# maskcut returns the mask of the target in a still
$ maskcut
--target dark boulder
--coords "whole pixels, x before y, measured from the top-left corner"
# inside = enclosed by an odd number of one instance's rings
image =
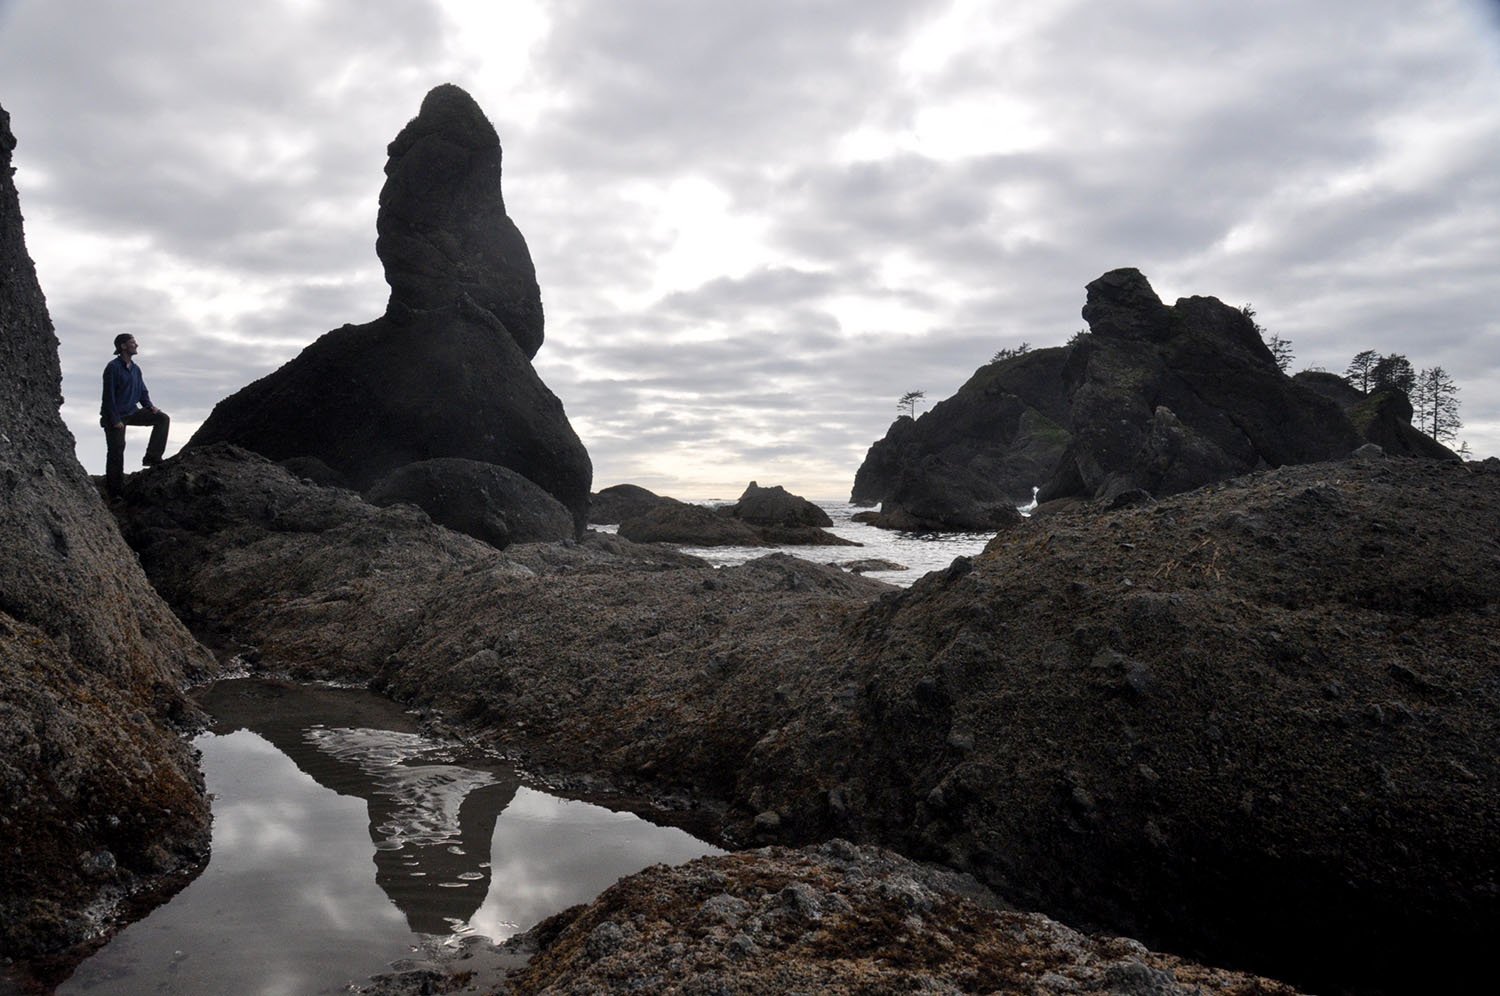
[[[365,497],[374,504],[383,506],[405,501],[426,511],[434,522],[469,535],[502,549],[514,543],[549,542],[574,537],[573,517],[555,498],[517,473],[497,465],[456,458],[447,458],[416,462],[397,469],[370,488]]]
[[[321,460],[315,457],[301,456],[278,461],[281,466],[295,477],[326,487],[349,487],[349,483],[343,475],[334,470]]]
[[[712,509],[656,496],[640,488],[620,496],[629,505],[619,505],[627,512],[620,523],[619,534],[637,542],[663,542],[700,546],[861,545],[820,528],[833,523],[826,513],[813,503],[778,486],[763,488],[752,481],[737,503]]]
[[[1165,306],[1138,270],[1112,270],[1089,284],[1083,314],[1091,329],[1063,347],[1030,351],[985,365],[956,393],[916,420],[901,419],[872,448],[857,474],[851,500],[859,504],[882,503],[883,524],[922,522],[949,529],[979,528],[988,510],[1025,504],[1037,485],[1041,501],[1073,497],[1108,499],[1136,489],[1163,497],[1257,469],[1344,457],[1367,438],[1337,400],[1281,373],[1250,316],[1213,298],[1191,297]]]
[[[748,524],[705,506],[674,501],[669,504],[656,505],[626,519],[619,524],[619,535],[635,542],[664,542],[695,546],[766,546],[759,532]]]
[[[790,493],[779,485],[765,488],[752,481],[735,505],[722,508],[721,512],[749,525],[758,533],[762,542],[769,545],[840,546],[857,546],[862,544],[838,536],[821,527],[834,524],[826,512],[807,499]]]
[[[74,453],[74,439],[62,421],[58,343],[25,241],[10,157],[15,147],[8,114],[0,108],[0,354],[7,392],[0,408],[0,702],[0,948],[6,960],[58,953],[96,939],[114,925],[102,899],[133,894],[139,909],[148,908],[170,876],[199,865],[206,854],[209,813],[199,773],[181,731],[193,713],[180,690],[187,680],[209,675],[215,664],[153,590]],[[101,333],[99,367],[108,359],[109,335]],[[85,445],[103,446],[102,432]]]
[[[220,402],[187,446],[231,442],[275,460],[315,457],[361,491],[408,463],[453,456],[503,466],[536,483],[568,508],[579,533],[585,526],[592,472],[588,455],[569,423],[561,403],[538,377],[529,360],[541,342],[541,311],[525,243],[505,216],[500,187],[500,146],[483,115],[463,91],[447,85],[430,93],[420,113],[392,144],[387,184],[381,198],[380,255],[393,290],[387,314],[362,326],[348,325],[325,334],[283,367]]]
[[[782,486],[762,487],[752,480],[734,507],[734,516],[753,525],[792,527],[825,527],[833,524],[827,513],[807,499],[790,493]]]
[[[673,503],[674,499],[658,495],[645,488],[630,484],[620,484],[602,489],[591,497],[588,521],[592,524],[617,524],[628,518],[659,505]]]

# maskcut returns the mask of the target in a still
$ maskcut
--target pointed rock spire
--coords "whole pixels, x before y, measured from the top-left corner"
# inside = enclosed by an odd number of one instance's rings
[[[444,84],[428,92],[418,113],[390,143],[377,221],[377,250],[391,291],[386,315],[396,324],[409,324],[415,314],[455,307],[464,296],[499,320],[528,358],[533,358],[543,342],[543,313],[534,266],[523,236],[506,213],[501,186],[502,150],[495,130],[470,95],[456,85]]]

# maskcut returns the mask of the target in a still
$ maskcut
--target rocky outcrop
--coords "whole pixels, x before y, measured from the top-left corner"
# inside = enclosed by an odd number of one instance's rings
[[[823,526],[832,526],[832,521],[819,506],[776,485],[765,489],[752,480],[736,504],[712,508],[651,496],[654,501],[633,494],[620,524],[619,534],[638,542],[663,542],[697,546],[785,546],[792,545],[853,546],[861,545],[826,531]]]
[[[660,542],[694,546],[766,546],[760,532],[749,525],[710,507],[673,500],[670,504],[655,505],[624,519],[619,526],[619,535],[639,543]]]
[[[1490,884],[1500,837],[1499,702],[1489,674],[1500,639],[1500,478],[1482,465],[1380,458],[1285,468],[1119,511],[1053,515],[999,535],[991,550],[901,591],[783,556],[721,571],[650,560],[652,548],[536,545],[497,551],[398,507],[375,510],[347,492],[308,486],[246,453],[187,453],[127,488],[126,523],[151,576],[184,615],[220,621],[215,638],[246,648],[246,658],[302,676],[370,683],[540,767],[606,775],[633,796],[697,797],[705,807],[658,811],[730,845],[857,837],[968,871],[1014,903],[1223,964],[1244,965],[1315,988],[1460,989],[1481,971],[1500,911]]]
[[[1379,446],[1390,456],[1406,456],[1436,459],[1459,460],[1458,455],[1412,425],[1413,409],[1409,400],[1403,392],[1393,389],[1367,395],[1349,384],[1344,378],[1327,372],[1303,371],[1293,377],[1294,382],[1334,401],[1351,421],[1364,440]]]
[[[287,364],[219,403],[187,447],[228,441],[276,460],[314,456],[361,491],[406,464],[439,458],[461,458],[502,466],[532,481],[569,509],[577,533],[585,527],[592,471],[588,455],[568,421],[562,405],[536,374],[530,361],[542,342],[542,312],[532,264],[523,239],[505,214],[500,184],[501,149],[493,130],[471,98],[456,87],[442,85],[426,96],[420,113],[392,142],[380,209],[377,248],[392,289],[386,315],[362,326],[348,325],[323,335]]]
[[[370,503],[383,506],[405,501],[422,509],[437,523],[470,535],[502,550],[513,543],[551,542],[574,536],[573,517],[557,500],[521,475],[497,465],[453,458],[410,463],[386,476],[365,494]]]
[[[670,504],[676,500],[661,496],[642,487],[630,484],[620,484],[605,488],[592,496],[588,520],[590,524],[618,524],[625,519],[642,513],[659,505]]]
[[[761,487],[755,481],[751,481],[733,508],[734,517],[753,525],[789,528],[806,527],[825,527],[833,524],[827,513],[806,498],[789,493],[783,486]]]
[[[1271,980],[1197,965],[1116,937],[1087,936],[1040,915],[1001,910],[972,880],[914,863],[886,851],[835,841],[803,850],[772,848],[702,859],[674,868],[660,864],[621,881],[592,902],[546,920],[530,933],[539,950],[506,991],[516,994],[675,992],[867,994],[911,992],[974,993],[1132,993],[1187,996],[1212,993],[1245,996],[1289,996],[1296,990]]]
[[[873,444],[856,474],[851,501],[861,505],[877,505],[894,520],[888,528],[984,530],[1030,499],[1033,487],[1050,479],[1070,444],[1065,366],[1070,351],[1062,347],[1030,351],[980,368],[958,392],[915,420],[905,415],[892,424],[885,438]]]
[[[463,298],[496,317],[529,361],[543,345],[543,312],[534,268],[525,239],[506,212],[501,189],[502,151],[494,129],[474,100],[463,90],[450,84],[436,87],[425,97],[419,113],[391,142],[379,204],[376,249],[391,289],[386,315],[400,324],[429,311],[444,312]]]
[[[1500,796],[1484,787],[1500,783],[1500,692],[1492,681],[1500,618],[1500,477],[1446,461],[1366,459],[1276,470],[1118,512],[1061,515],[998,536],[984,555],[928,577],[869,611],[853,628],[851,684],[864,690],[837,726],[857,735],[809,752],[822,726],[784,723],[741,775],[741,785],[780,785],[745,810],[776,809],[782,824],[880,839],[974,872],[1013,902],[1227,964],[1249,965],[1318,990],[1369,987],[1392,991],[1460,989],[1486,974],[1480,938],[1500,926],[1500,898],[1491,887],[1500,846]]]
[[[179,729],[190,717],[180,686],[214,668],[212,658],[196,643],[153,591],[74,454],[74,440],[62,422],[58,344],[25,242],[11,164],[14,142],[7,113],[0,108],[0,366],[5,372],[7,398],[0,408],[0,712],[0,949],[8,959],[61,952],[98,938],[124,900],[149,906],[153,893],[200,862],[206,854],[208,815],[201,779]],[[108,352],[108,336],[101,340],[101,369]]]
[[[1369,438],[1368,422],[1308,383],[1282,374],[1249,316],[1212,298],[1192,297],[1165,306],[1138,270],[1112,270],[1088,285],[1083,315],[1091,329],[1063,347],[1031,351],[984,366],[957,393],[917,419],[901,418],[870,451],[857,474],[851,500],[860,505],[880,503],[885,525],[918,521],[926,528],[981,529],[986,516],[1026,503],[1037,485],[1041,502],[1070,497],[1107,498],[1137,490],[1161,498],[1254,470],[1344,457]],[[1423,448],[1413,439],[1395,453],[1415,453]]]

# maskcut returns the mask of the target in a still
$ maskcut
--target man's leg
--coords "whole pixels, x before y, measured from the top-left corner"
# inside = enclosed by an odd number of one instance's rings
[[[149,426],[152,430],[142,462],[144,466],[152,466],[161,462],[167,441],[170,425],[170,417],[164,412],[159,410],[154,413],[143,411],[137,412],[125,419],[128,424],[138,426]]]
[[[117,429],[101,421],[106,437],[106,489],[108,496],[112,499],[120,496],[123,488],[123,457],[125,445],[125,430],[123,426]]]

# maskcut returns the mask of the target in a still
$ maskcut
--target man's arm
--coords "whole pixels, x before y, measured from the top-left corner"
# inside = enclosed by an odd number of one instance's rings
[[[110,365],[106,365],[103,372],[103,383],[101,407],[101,420],[104,424],[118,427],[117,416],[115,408],[115,389],[113,373]]]

